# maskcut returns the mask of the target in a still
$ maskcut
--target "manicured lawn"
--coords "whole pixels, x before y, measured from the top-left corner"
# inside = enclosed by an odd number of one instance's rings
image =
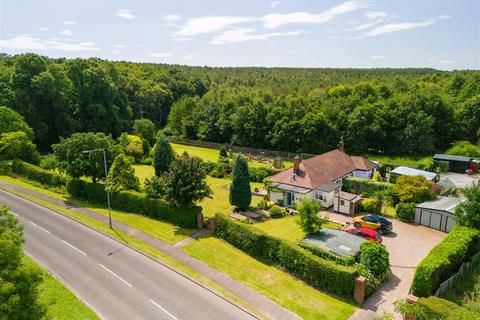
[[[149,178],[155,175],[155,172],[153,166],[147,165],[133,165],[134,171],[135,169],[135,174],[139,179],[142,187],[146,178]]]
[[[290,216],[278,219],[274,219],[261,223],[252,224],[253,226],[275,237],[295,242],[305,238],[306,234],[302,230],[297,222],[299,218],[298,216]],[[328,228],[338,228],[342,227],[338,224],[329,222],[323,227]]]
[[[209,236],[194,241],[183,248],[185,252],[194,257],[225,273],[236,280],[243,283],[305,319],[348,319],[356,308],[353,304],[337,299],[318,291],[276,268],[263,264],[224,241],[213,236]]]
[[[39,271],[43,280],[39,287],[39,300],[47,308],[47,313],[45,319],[54,320],[61,320],[80,319],[84,320],[99,319],[94,312],[75,296],[73,293],[63,286],[63,284],[54,278],[47,272],[38,265],[29,257],[25,255],[24,260],[25,264]]]

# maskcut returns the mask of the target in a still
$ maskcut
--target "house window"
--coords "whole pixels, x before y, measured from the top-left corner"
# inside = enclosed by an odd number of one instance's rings
[[[315,191],[315,199],[321,201],[325,200],[324,199],[323,194],[321,192],[317,191]]]
[[[340,200],[340,205],[342,206],[346,205],[345,204],[344,200]]]

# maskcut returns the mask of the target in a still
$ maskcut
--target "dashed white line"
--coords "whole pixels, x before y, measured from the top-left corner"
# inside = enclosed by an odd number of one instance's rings
[[[149,301],[154,305],[160,309],[168,315],[173,319],[178,320],[175,316],[174,316],[161,306],[157,303],[151,299]]]
[[[101,264],[99,264],[101,267],[114,276],[123,282],[128,286],[130,287],[134,287],[132,285],[125,280],[109,269],[108,268]]]
[[[87,254],[81,250],[77,248],[71,244],[64,240],[62,240],[62,241],[73,249],[85,256],[87,256]]]
[[[42,227],[38,225],[31,221],[28,222],[33,225],[47,233],[50,234],[50,231],[49,231]]]

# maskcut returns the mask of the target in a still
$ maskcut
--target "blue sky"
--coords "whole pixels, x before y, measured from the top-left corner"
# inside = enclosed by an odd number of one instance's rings
[[[153,0],[149,1],[99,0],[66,1],[54,0],[0,0],[0,52],[13,53],[34,52],[53,57],[99,57],[107,59],[209,66],[280,66],[303,67],[432,67],[440,69],[480,69],[480,0],[406,0],[386,1],[364,0],[353,1],[313,0],[273,0],[219,1],[214,0],[180,1]]]

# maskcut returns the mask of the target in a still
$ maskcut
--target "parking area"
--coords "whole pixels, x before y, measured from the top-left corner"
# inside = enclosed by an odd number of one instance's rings
[[[394,313],[393,302],[399,298],[406,297],[412,282],[416,266],[428,253],[433,247],[445,238],[447,234],[442,232],[418,225],[404,223],[394,219],[390,219],[393,223],[393,232],[383,236],[383,243],[389,251],[392,274],[391,279],[385,283],[371,296],[367,299],[362,308],[356,311],[350,319],[372,319],[373,313],[381,315],[385,312]],[[351,222],[352,218],[347,216],[330,212],[328,213],[330,220],[341,223]]]

